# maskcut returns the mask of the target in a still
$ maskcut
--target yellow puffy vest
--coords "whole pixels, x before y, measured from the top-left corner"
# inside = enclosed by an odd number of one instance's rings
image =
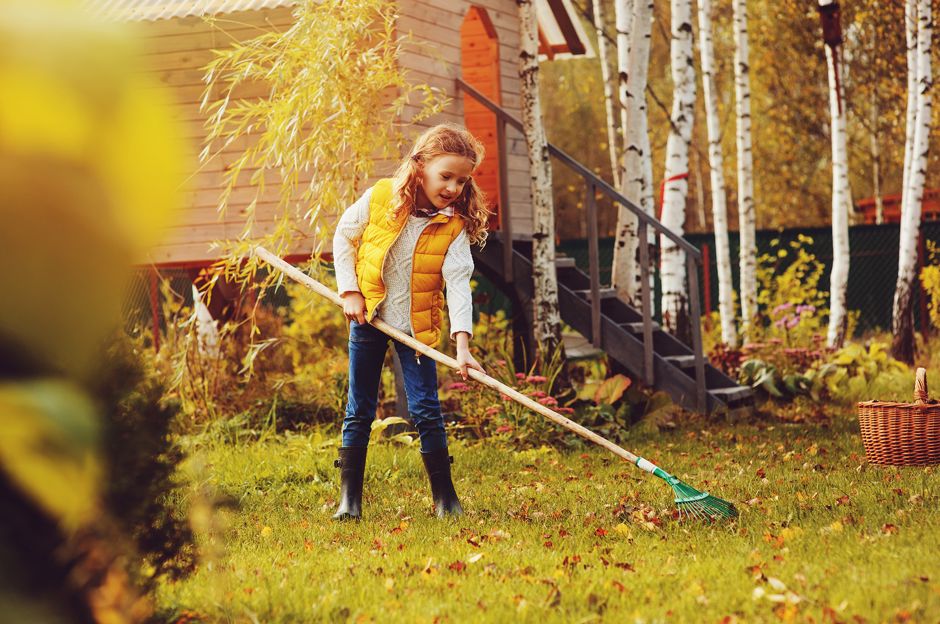
[[[462,219],[457,213],[452,216],[438,214],[431,218],[418,238],[414,252],[411,283],[411,320],[415,338],[424,344],[431,346],[436,345],[440,338],[442,313],[444,305],[442,266],[448,248],[464,227]],[[381,179],[372,188],[369,222],[358,245],[356,271],[359,287],[365,299],[367,320],[372,320],[379,305],[386,297],[386,289],[383,276],[384,262],[392,245],[397,239],[409,216],[408,209],[400,210],[397,220],[393,222],[387,218],[392,200],[392,179]]]

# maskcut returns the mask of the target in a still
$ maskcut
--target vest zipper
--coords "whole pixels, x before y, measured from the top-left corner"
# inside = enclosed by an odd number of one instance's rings
[[[407,225],[407,216],[406,218],[406,222],[399,230],[395,237],[389,246],[387,247],[383,256],[380,272],[380,277],[383,281],[384,285],[384,270],[389,252],[401,236],[403,231]],[[385,293],[380,301],[374,306],[371,318],[366,319],[370,321],[375,317],[376,312],[387,297],[387,285],[385,288]]]
[[[412,337],[417,338],[413,327],[413,306],[414,302],[413,281],[415,261],[415,254],[418,243],[425,230],[433,223],[430,218],[420,230],[415,240],[415,243],[411,253],[412,259],[412,267],[410,283],[409,327],[410,327]],[[419,352],[415,349],[415,355],[416,363],[420,366],[421,362]]]

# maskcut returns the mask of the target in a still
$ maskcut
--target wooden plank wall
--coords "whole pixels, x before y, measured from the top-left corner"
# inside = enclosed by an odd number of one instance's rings
[[[212,49],[225,48],[232,40],[245,40],[271,29],[283,30],[293,22],[289,7],[270,10],[247,11],[217,16],[214,28],[198,17],[142,22],[135,25],[143,41],[146,65],[157,81],[169,87],[176,104],[176,115],[183,125],[196,153],[203,148],[205,115],[199,110],[204,88],[202,68],[213,59]],[[247,183],[254,169],[243,171],[239,185],[232,194],[226,214],[220,215],[217,208],[220,191],[223,187],[223,173],[247,143],[241,138],[204,163],[198,163],[188,182],[182,219],[169,232],[163,243],[150,252],[152,261],[158,265],[199,263],[214,260],[219,253],[209,247],[213,241],[237,238],[244,225],[244,210],[254,196],[254,191]],[[270,184],[257,208],[253,235],[260,235],[271,230],[278,197],[277,184]],[[300,231],[293,253],[310,253],[312,240]],[[235,92],[241,97],[254,98],[264,95],[263,87],[251,86]]]
[[[455,79],[461,72],[460,43],[460,32],[464,17],[472,2],[461,0],[399,0],[400,11],[399,32],[403,35],[411,34],[415,42],[403,46],[402,66],[407,69],[414,80],[442,88],[454,101],[445,113],[429,120],[425,125],[432,125],[446,120],[464,124],[463,96],[456,96]],[[518,8],[514,0],[476,0],[473,4],[486,10],[497,32],[499,47],[503,107],[516,117],[521,117],[520,100],[520,80],[518,76]],[[510,146],[507,163],[509,175],[509,197],[514,234],[524,235],[532,233],[531,197],[529,187],[529,177],[525,143],[522,135],[511,129],[507,132]],[[413,114],[414,107],[406,113]]]
[[[205,115],[198,109],[203,92],[202,69],[212,58],[212,49],[225,47],[229,41],[247,39],[269,29],[283,30],[293,22],[290,8],[236,12],[215,17],[216,28],[197,17],[138,23],[137,29],[144,44],[146,65],[157,81],[169,87],[176,102],[176,112],[197,152],[202,149]],[[157,265],[201,263],[215,259],[218,253],[209,247],[213,241],[236,237],[242,230],[245,208],[255,194],[247,184],[253,170],[245,170],[224,216],[219,216],[217,205],[225,171],[246,143],[242,138],[197,167],[189,181],[183,219],[169,231],[165,241],[151,252],[152,261]],[[412,33],[415,40],[404,45],[401,61],[413,82],[424,82],[444,89],[452,101],[445,112],[406,129],[406,135],[412,139],[429,126],[445,120],[463,124],[463,98],[455,98],[454,80],[460,71],[460,27],[470,3],[458,0],[400,0],[399,34]],[[483,0],[474,4],[486,8],[498,34],[500,44],[502,105],[519,117],[519,81],[516,65],[518,38],[515,0]],[[523,136],[510,129],[509,188],[514,232],[531,233],[531,203],[528,185],[528,169]],[[269,188],[256,210],[255,235],[271,230],[277,199],[277,185],[269,182]],[[377,161],[374,179],[391,175],[397,165],[395,161]],[[309,253],[313,240],[301,231],[293,253]],[[264,96],[262,87],[246,87],[237,95],[248,98]],[[409,120],[419,108],[416,104],[406,108],[403,119]],[[310,178],[302,177],[301,185]]]

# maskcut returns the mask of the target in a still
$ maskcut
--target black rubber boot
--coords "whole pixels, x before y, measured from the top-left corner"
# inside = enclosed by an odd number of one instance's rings
[[[451,476],[451,466],[453,459],[446,448],[437,451],[421,454],[429,478],[436,515],[440,518],[450,515],[455,516],[463,515],[463,510],[454,488]]]
[[[361,506],[365,464],[367,451],[367,447],[342,447],[338,449],[339,458],[333,464],[341,469],[341,490],[338,508],[332,518],[338,520],[361,519]]]

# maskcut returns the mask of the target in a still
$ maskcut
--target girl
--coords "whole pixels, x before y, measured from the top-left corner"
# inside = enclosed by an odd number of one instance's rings
[[[456,340],[456,359],[465,380],[468,368],[484,370],[469,352],[472,307],[470,279],[474,267],[469,245],[485,243],[488,213],[484,195],[471,176],[483,160],[484,146],[466,130],[450,123],[430,128],[418,138],[407,159],[400,164],[393,178],[380,180],[343,213],[332,241],[338,291],[343,300],[344,314],[350,322],[349,355],[349,391],[337,466],[341,468],[341,495],[334,519],[360,518],[363,476],[371,426],[375,416],[380,377],[389,337],[368,323],[377,317],[431,347],[439,342],[445,283],[452,341]],[[422,457],[429,479],[437,516],[463,514],[452,481],[447,441],[437,391],[436,362],[393,340],[402,365],[409,411],[419,433]]]

